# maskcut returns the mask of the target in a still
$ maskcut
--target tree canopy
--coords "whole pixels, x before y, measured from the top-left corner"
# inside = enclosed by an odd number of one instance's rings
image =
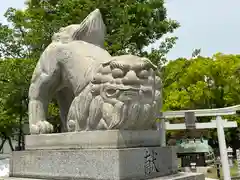
[[[163,69],[164,99],[164,108],[167,109],[178,110],[183,109],[218,108],[230,106],[240,104],[240,98],[239,94],[240,90],[240,78],[239,74],[240,60],[240,55],[226,55],[219,53],[210,58],[198,56],[197,58],[188,59],[180,58],[174,61],[169,62]]]
[[[129,53],[148,56],[159,65],[161,60],[165,60],[164,56],[175,42],[176,38],[169,38],[156,49],[152,49],[151,53],[144,51],[144,48],[159,39],[165,34],[173,31],[180,25],[175,21],[167,18],[166,10],[163,0],[96,0],[92,1],[88,0],[50,0],[46,1],[30,0],[26,2],[26,8],[23,10],[18,10],[13,8],[9,8],[5,15],[8,21],[12,24],[13,28],[8,27],[4,25],[0,26],[0,37],[3,37],[2,42],[0,40],[0,46],[2,43],[3,49],[8,48],[8,52],[3,51],[1,56],[16,57],[30,57],[38,58],[42,51],[50,44],[53,33],[58,31],[62,27],[72,24],[78,24],[92,11],[97,8],[99,8],[107,28],[107,33],[105,45],[107,50],[113,55]]]
[[[189,59],[181,58],[169,62],[163,69],[163,80],[164,110],[200,109],[221,108],[240,104],[240,59],[240,55],[227,55],[218,53],[211,57],[205,57],[199,56]],[[228,143],[235,144],[239,149],[239,129],[230,129],[226,131]],[[240,122],[240,118],[236,116],[225,117],[230,120],[236,120],[239,126]],[[209,138],[217,139],[216,130],[210,132]],[[211,120],[209,118],[200,118],[199,121]]]

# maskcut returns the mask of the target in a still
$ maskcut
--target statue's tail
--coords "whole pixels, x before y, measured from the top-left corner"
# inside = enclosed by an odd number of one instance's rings
[[[105,32],[106,28],[104,23],[100,12],[99,9],[96,9],[87,16],[81,23],[78,30],[74,32],[73,37],[74,40],[80,40],[88,42],[103,47],[104,45]]]
[[[64,28],[61,28],[59,32],[54,34],[53,39],[53,41],[58,41],[67,42],[76,40],[80,40],[99,46],[103,48],[104,46],[104,42],[106,27],[103,21],[102,16],[99,9],[96,9],[87,16],[80,24],[76,24],[70,25]]]

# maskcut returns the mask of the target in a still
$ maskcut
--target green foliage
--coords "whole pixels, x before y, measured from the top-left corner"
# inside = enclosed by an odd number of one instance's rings
[[[161,70],[162,66],[167,62],[166,55],[172,49],[178,38],[176,37],[169,37],[160,43],[160,45],[158,49],[156,49],[152,48],[150,53],[149,53],[145,51],[141,53],[141,56],[143,56],[147,57],[155,64],[159,67],[159,70]]]
[[[27,52],[24,50],[23,46],[22,41],[19,37],[18,39],[19,34],[15,32],[15,30],[10,28],[6,25],[0,24],[0,57],[3,58],[3,57],[10,58],[21,58],[25,57]]]
[[[212,58],[208,58],[199,56],[191,59],[187,59],[181,58],[174,61],[170,61],[163,69],[164,103],[164,110],[172,110],[212,108],[220,108],[240,104],[240,57],[239,55],[226,55],[219,53],[213,56]],[[228,142],[232,142],[232,140],[238,138],[239,130],[232,130],[227,131],[226,135]],[[229,119],[236,120],[240,126],[240,117],[226,117]],[[216,137],[216,133],[212,132],[210,134],[211,137]],[[203,118],[199,121],[206,121],[206,118]]]
[[[151,54],[142,50],[143,48],[159,39],[166,33],[171,32],[179,26],[177,22],[166,18],[166,11],[163,0],[109,0],[111,1],[96,0],[92,1],[88,0],[52,0],[48,1],[30,0],[26,2],[27,7],[23,10],[17,10],[13,8],[9,8],[5,15],[8,20],[13,26],[14,38],[20,37],[22,46],[23,44],[31,55],[31,57],[38,58],[41,52],[50,44],[53,33],[58,31],[62,27],[72,24],[78,24],[92,11],[97,8],[99,8],[107,28],[106,44],[106,49],[113,55],[124,54],[128,52],[139,55],[146,55],[153,59],[158,64],[161,59],[169,50],[175,42],[176,38],[168,38],[165,43],[162,43],[159,49],[153,49]],[[1,28],[4,34],[5,30]]]
[[[1,86],[0,99],[0,137],[5,135],[10,136],[19,129],[19,121],[21,115],[23,118],[23,123],[28,121],[27,109],[28,111],[28,90],[32,73],[35,67],[36,61],[31,59],[8,59],[0,61],[0,88]],[[59,116],[58,109],[53,101],[49,107],[49,118],[54,122],[58,122]]]
[[[169,62],[167,66],[163,68],[164,100],[164,109],[185,109],[208,108],[217,108],[235,105],[240,103],[239,95],[240,87],[239,83],[240,79],[239,73],[240,61],[240,56],[236,55],[230,55],[216,54],[211,58],[207,58],[199,56],[195,58],[187,60],[188,59],[178,59],[174,61]]]
[[[0,131],[3,135],[4,133],[10,136],[19,126],[19,118],[22,113],[23,119],[26,119],[27,117],[28,95],[28,89],[31,76],[34,66],[35,65],[33,61],[29,59],[7,59],[0,61],[0,85],[1,89],[0,96],[1,97],[0,102]]]

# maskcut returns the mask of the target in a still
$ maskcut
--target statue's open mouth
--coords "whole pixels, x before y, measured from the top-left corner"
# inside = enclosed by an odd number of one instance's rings
[[[127,91],[122,91],[120,94],[118,99],[122,101],[134,100],[135,98],[139,98],[139,90],[125,90]]]
[[[148,96],[148,97],[152,96],[152,87],[142,86],[135,87],[133,86],[118,86],[120,87],[112,86],[107,86],[104,91],[106,96],[106,97],[111,98],[115,98],[121,101],[128,101],[141,100],[141,97]]]

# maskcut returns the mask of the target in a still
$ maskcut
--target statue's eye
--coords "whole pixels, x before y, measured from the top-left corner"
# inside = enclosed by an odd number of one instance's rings
[[[123,70],[119,69],[120,68],[116,68],[112,70],[112,76],[115,78],[120,78],[124,76],[124,74]]]
[[[109,97],[116,96],[117,95],[119,91],[116,89],[107,89],[106,91],[106,95]]]
[[[142,79],[148,79],[146,78],[150,75],[148,71],[147,70],[143,70],[138,73],[138,77]]]

